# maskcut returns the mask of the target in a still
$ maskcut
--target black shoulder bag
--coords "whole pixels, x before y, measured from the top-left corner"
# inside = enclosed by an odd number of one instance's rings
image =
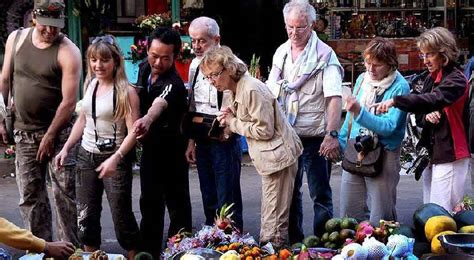
[[[189,99],[189,104],[188,111],[185,115],[182,122],[182,126],[183,132],[188,138],[195,139],[203,140],[210,139],[220,140],[224,127],[220,127],[219,123],[215,115],[211,115],[197,112],[189,110],[194,99],[194,89],[199,71],[199,66],[198,66],[193,79],[191,91]],[[223,92],[217,91],[218,107],[219,111],[222,105],[223,96]]]

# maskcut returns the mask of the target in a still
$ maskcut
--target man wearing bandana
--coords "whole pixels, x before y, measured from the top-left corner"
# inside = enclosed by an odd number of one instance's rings
[[[35,235],[48,241],[52,241],[52,215],[46,182],[46,175],[49,171],[56,211],[57,238],[79,245],[77,234],[77,217],[75,201],[75,177],[73,171],[75,164],[75,158],[70,154],[63,165],[58,169],[53,167],[52,159],[61,148],[69,134],[71,117],[75,107],[81,69],[81,55],[79,49],[59,31],[64,27],[64,11],[65,5],[62,0],[35,0],[33,14],[34,27],[15,31],[10,34],[7,41],[4,64],[0,82],[0,86],[5,100],[12,94],[15,114],[14,129],[14,138],[16,145],[16,171],[20,197],[19,206],[26,228]],[[7,141],[4,125],[0,124],[0,131],[4,141]],[[10,79],[14,83],[11,94],[9,86]]]

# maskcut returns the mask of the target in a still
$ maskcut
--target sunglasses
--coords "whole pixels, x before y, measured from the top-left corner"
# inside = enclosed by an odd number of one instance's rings
[[[56,19],[63,18],[65,17],[62,11],[52,11],[41,9],[36,9],[35,8],[34,13],[36,16],[52,18]]]
[[[95,44],[99,42],[103,42],[113,45],[115,45],[113,37],[109,35],[103,35],[105,36],[100,36],[96,37],[92,40],[92,44]]]

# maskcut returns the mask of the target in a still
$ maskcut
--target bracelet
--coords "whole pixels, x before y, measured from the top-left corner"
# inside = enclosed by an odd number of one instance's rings
[[[121,159],[125,158],[124,157],[123,153],[119,150],[117,150],[117,152]]]

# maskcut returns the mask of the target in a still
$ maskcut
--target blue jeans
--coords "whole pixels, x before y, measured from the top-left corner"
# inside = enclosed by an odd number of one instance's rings
[[[304,174],[306,172],[309,191],[311,199],[313,202],[314,217],[313,224],[313,233],[317,235],[323,234],[325,222],[333,216],[332,191],[330,185],[330,174],[327,160],[323,157],[319,155],[320,146],[324,137],[313,137],[309,138],[301,138],[304,149],[302,154],[299,158],[298,165],[298,171],[295,180],[292,203],[290,210],[289,232],[290,244],[302,241],[304,237],[303,226],[303,217],[302,194],[301,188]]]
[[[232,209],[235,213],[231,218],[235,221],[236,227],[242,231],[243,226],[242,211],[242,200],[240,184],[240,178],[242,154],[240,144],[240,136],[234,134],[228,141],[222,142],[211,140],[196,140],[196,161],[205,216],[206,220],[205,225],[213,225],[217,210],[225,204],[229,205],[235,203]]]

